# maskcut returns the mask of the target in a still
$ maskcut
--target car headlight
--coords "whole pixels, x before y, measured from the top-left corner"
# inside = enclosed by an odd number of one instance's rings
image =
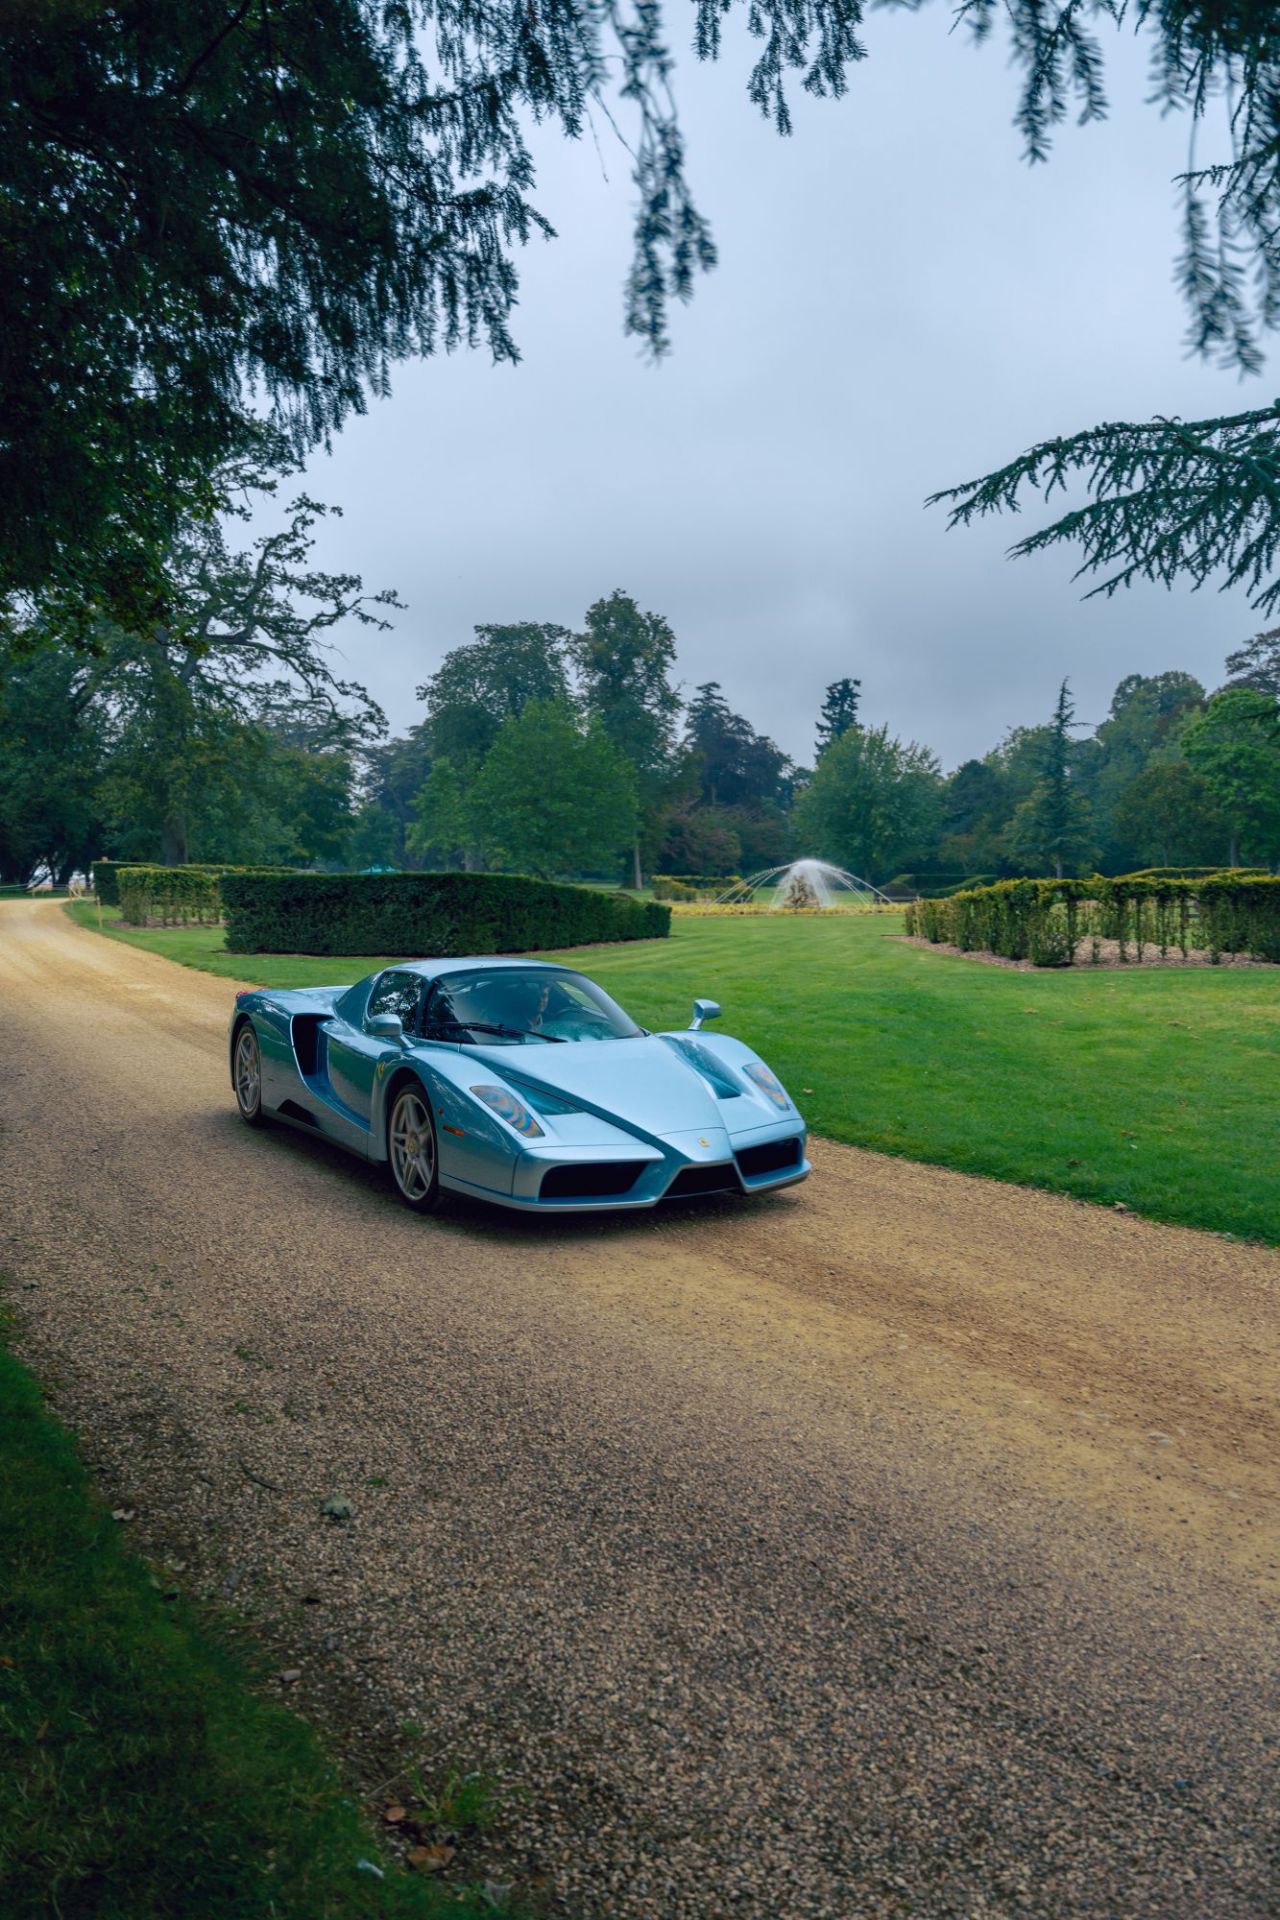
[[[524,1102],[508,1089],[497,1085],[477,1085],[470,1088],[471,1093],[523,1137],[531,1139],[543,1137],[544,1131]]]
[[[791,1103],[787,1094],[774,1074],[762,1062],[753,1062],[744,1066],[742,1071],[765,1096],[779,1109],[785,1111],[790,1110]]]

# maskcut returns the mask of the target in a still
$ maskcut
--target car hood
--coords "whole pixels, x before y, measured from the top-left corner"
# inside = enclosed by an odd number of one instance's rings
[[[721,1102],[701,1076],[669,1043],[653,1035],[635,1038],[538,1046],[471,1048],[467,1051],[507,1081],[574,1099],[585,1110],[661,1137],[725,1125]]]

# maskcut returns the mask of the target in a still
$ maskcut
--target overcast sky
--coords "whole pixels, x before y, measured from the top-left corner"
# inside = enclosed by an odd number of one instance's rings
[[[352,640],[349,661],[401,731],[422,715],[413,691],[476,623],[528,619],[577,625],[590,602],[620,586],[673,624],[685,688],[719,679],[730,701],[801,763],[811,760],[815,717],[827,682],[849,673],[863,680],[863,718],[933,746],[948,769],[995,744],[1010,725],[1046,719],[1062,676],[1070,676],[1081,720],[1098,722],[1121,675],[1180,667],[1219,685],[1225,653],[1261,626],[1241,595],[1136,587],[1109,601],[1083,601],[1068,551],[1014,563],[1003,558],[1019,522],[949,532],[925,494],[1003,463],[1034,440],[1116,418],[1218,413],[1270,400],[1273,374],[1247,384],[1184,358],[1185,315],[1171,281],[1179,230],[1172,176],[1186,164],[1186,119],[1163,120],[1149,106],[1144,43],[1108,35],[1110,122],[1062,132],[1049,166],[1027,168],[1011,123],[1017,82],[998,46],[976,51],[935,9],[871,15],[865,60],[841,103],[797,100],[795,136],[780,141],[745,98],[748,49],[740,40],[711,68],[682,55],[676,82],[694,189],[714,228],[721,262],[673,322],[674,353],[655,368],[621,332],[632,206],[626,157],[603,126],[596,145],[541,138],[538,201],[561,235],[521,257],[520,366],[495,368],[482,352],[401,366],[393,391],[310,464],[307,485],[346,516],[324,530],[318,560],[397,588],[409,606],[390,635]]]

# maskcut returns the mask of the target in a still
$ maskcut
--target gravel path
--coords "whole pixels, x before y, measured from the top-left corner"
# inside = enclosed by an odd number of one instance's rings
[[[75,928],[53,903],[0,906],[0,1253],[23,1324],[22,1342],[145,1551],[181,1564],[179,1579],[255,1609],[299,1705],[329,1726],[370,1795],[415,1751],[430,1769],[485,1767],[510,1789],[499,1831],[463,1862],[582,1920],[939,1920],[1041,1915],[1046,1920],[1230,1920],[1276,1912],[1276,1300],[1280,1255],[1063,1200],[818,1143],[812,1181],[762,1204],[724,1202],[612,1222],[515,1220],[466,1209],[428,1223],[397,1207],[375,1174],[311,1140],[239,1125],[227,1083],[224,1037],[231,987]],[[346,1524],[322,1517],[331,1495],[351,1503]]]

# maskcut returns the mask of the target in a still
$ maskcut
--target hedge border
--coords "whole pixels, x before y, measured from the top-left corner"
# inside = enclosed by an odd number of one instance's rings
[[[247,953],[452,955],[514,952],[668,936],[672,913],[666,905],[590,888],[514,875],[452,873],[334,874],[272,874],[228,873],[221,882],[229,951]]]
[[[914,901],[906,909],[906,931],[934,943],[948,943],[966,951],[984,951],[1050,968],[1074,965],[1079,941],[1087,936],[1116,940],[1123,961],[1132,947],[1139,962],[1150,945],[1164,957],[1175,946],[1185,957],[1193,945],[1208,950],[1214,962],[1227,952],[1280,963],[1280,877],[1225,870],[1194,879],[1126,877],[1061,880],[1027,879],[1005,881],[940,899]]]

